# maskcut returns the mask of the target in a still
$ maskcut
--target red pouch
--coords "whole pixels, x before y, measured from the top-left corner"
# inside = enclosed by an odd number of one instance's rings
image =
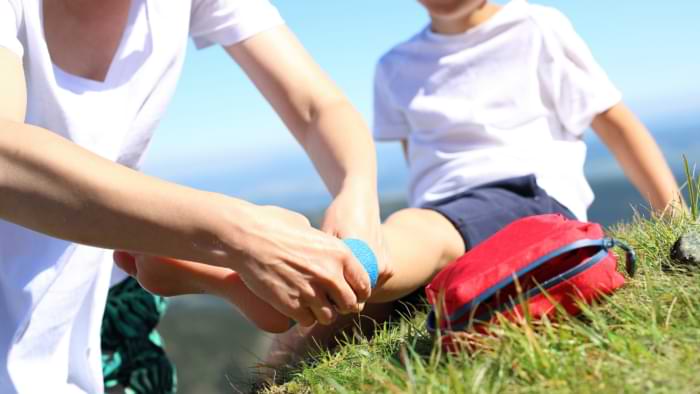
[[[629,247],[621,242],[605,236],[600,224],[569,220],[558,214],[526,217],[513,222],[443,269],[426,288],[427,299],[433,307],[428,317],[428,331],[439,331],[444,334],[472,329],[483,330],[483,325],[494,320],[497,312],[512,320],[523,317],[525,308],[533,319],[552,315],[560,308],[572,315],[580,313],[579,302],[590,303],[606,294],[610,294],[625,283],[625,279],[617,270],[617,260],[611,249],[617,245],[626,251],[626,270],[631,277],[635,273],[635,254]]]

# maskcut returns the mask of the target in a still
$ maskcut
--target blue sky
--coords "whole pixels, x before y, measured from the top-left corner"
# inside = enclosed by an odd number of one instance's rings
[[[302,152],[270,108],[239,69],[219,47],[198,51],[190,46],[181,80],[172,103],[156,134],[146,160],[145,172],[200,187],[215,183],[196,180],[230,178],[233,183],[238,174],[249,173],[256,168],[273,165],[281,159],[304,162]],[[595,56],[624,94],[626,102],[649,124],[657,124],[682,118],[700,118],[700,29],[697,18],[700,14],[700,1],[692,0],[658,2],[652,1],[610,0],[544,0],[535,2],[555,6],[568,15],[579,33],[589,44]],[[415,0],[302,1],[298,0],[272,0],[290,26],[318,62],[358,108],[367,122],[371,122],[371,90],[374,65],[379,56],[395,44],[409,37],[427,24],[427,15]],[[401,160],[398,148],[381,146],[380,160],[393,163]],[[309,165],[299,164],[299,177],[314,177]],[[285,186],[261,186],[283,194]]]

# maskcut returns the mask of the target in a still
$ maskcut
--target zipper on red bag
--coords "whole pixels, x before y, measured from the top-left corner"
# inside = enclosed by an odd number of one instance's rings
[[[636,269],[636,257],[634,252],[626,243],[608,237],[595,240],[587,239],[579,240],[557,249],[540,258],[517,272],[512,276],[501,281],[484,292],[478,297],[462,306],[448,317],[448,330],[459,330],[476,322],[488,322],[497,313],[511,309],[521,301],[529,299],[569,279],[590,268],[604,259],[613,247],[620,247],[626,252],[626,271],[630,276],[634,276]],[[461,323],[457,323],[478,306],[489,299],[505,287],[514,283],[513,277],[520,278],[551,260],[571,252],[588,247],[599,247],[600,250],[581,263],[560,274],[546,280],[537,286],[530,289],[496,308],[490,309],[468,319]],[[429,331],[435,331],[437,324],[434,309],[428,315],[427,327]]]

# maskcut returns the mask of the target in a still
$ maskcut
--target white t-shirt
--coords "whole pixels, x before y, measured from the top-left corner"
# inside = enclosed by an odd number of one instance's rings
[[[214,44],[231,45],[283,22],[275,7],[266,0],[132,0],[126,29],[105,81],[98,82],[67,74],[52,64],[44,39],[41,0],[0,0],[0,45],[14,52],[22,58],[27,80],[28,104],[26,122],[49,129],[110,160],[136,168],[173,92],[181,71],[188,37],[192,37],[199,48]],[[100,326],[112,269],[111,252],[55,239],[0,220],[0,393],[96,393],[103,392],[100,353]]]
[[[586,211],[594,196],[582,172],[587,148],[581,138],[595,116],[612,107],[621,100],[621,95],[597,64],[583,40],[578,36],[567,18],[552,8],[529,4],[523,0],[513,0],[484,23],[459,35],[439,35],[426,28],[406,42],[398,45],[381,58],[376,69],[375,85],[374,130],[376,140],[407,140],[410,177],[410,204],[416,206],[444,198],[484,183],[534,173],[540,186],[582,220],[586,218]]]

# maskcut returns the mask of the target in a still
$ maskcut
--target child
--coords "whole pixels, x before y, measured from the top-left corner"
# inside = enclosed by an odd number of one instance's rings
[[[402,142],[410,171],[409,195],[411,208],[394,213],[382,227],[395,275],[373,293],[369,302],[393,300],[425,284],[446,264],[519,217],[556,212],[583,221],[594,196],[583,174],[586,147],[581,136],[590,125],[613,153],[629,178],[657,212],[663,212],[681,197],[671,171],[649,132],[621,101],[621,96],[564,15],[554,9],[514,0],[502,7],[483,0],[419,0],[430,15],[431,24],[407,41],[396,46],[381,58],[376,69],[374,127],[376,140]],[[317,326],[300,332],[293,330],[281,337],[269,357],[270,364],[283,364],[317,343],[326,343],[347,321],[329,327]],[[387,318],[387,304],[369,309],[376,321]]]
[[[586,149],[581,134],[591,125],[620,163],[629,178],[656,211],[662,212],[679,199],[678,187],[665,160],[649,132],[621,101],[621,94],[608,79],[566,17],[554,9],[514,0],[502,7],[482,0],[419,0],[430,15],[431,25],[384,55],[377,66],[375,85],[375,139],[402,142],[410,171],[410,207],[391,215],[382,228],[394,275],[373,291],[370,302],[376,303],[365,310],[376,320],[385,319],[393,301],[425,285],[442,267],[511,222],[524,216],[554,213],[586,221],[586,210],[594,198],[583,172]],[[268,361],[273,364],[283,363],[316,343],[327,344],[342,328],[353,325],[347,317],[331,325],[291,330],[278,340]]]

